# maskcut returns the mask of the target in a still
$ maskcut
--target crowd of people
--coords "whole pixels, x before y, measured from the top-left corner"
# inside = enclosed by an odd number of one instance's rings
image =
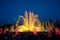
[[[44,25],[44,28],[49,31],[45,32],[37,32],[37,35],[34,35],[33,32],[12,32],[9,30],[12,25],[8,24],[2,25],[0,28],[0,40],[53,40],[51,39],[55,40],[59,40],[60,38],[60,23],[58,21],[55,23],[51,21],[47,22],[49,23],[43,23],[40,25]],[[16,26],[14,24],[14,26],[16,30]]]

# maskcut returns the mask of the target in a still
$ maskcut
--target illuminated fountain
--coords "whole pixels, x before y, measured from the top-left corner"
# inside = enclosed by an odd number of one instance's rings
[[[38,32],[43,32],[44,31],[44,27],[43,27],[38,19],[38,15],[34,15],[34,13],[33,12],[29,12],[29,16],[27,11],[26,10],[25,13],[24,18],[23,16],[19,16],[19,18],[16,23],[16,27],[18,28],[18,32],[33,32],[34,30]],[[18,26],[20,25],[18,25],[20,20],[21,20],[22,17],[23,21],[23,25]]]

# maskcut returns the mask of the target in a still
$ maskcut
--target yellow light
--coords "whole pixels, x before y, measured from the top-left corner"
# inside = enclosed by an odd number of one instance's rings
[[[40,25],[42,23],[39,22],[37,18],[37,15],[34,15],[33,12],[29,12],[29,16],[28,18],[28,14],[26,10],[24,18],[23,16],[21,17],[19,15],[19,19],[16,24],[18,28],[18,32],[33,32],[34,30],[34,28],[37,32],[41,32],[45,29]],[[18,27],[18,23],[20,19],[21,18],[25,21],[24,22],[23,25],[19,26]],[[35,26],[34,22],[35,24],[36,21],[38,21],[37,23],[39,25]]]

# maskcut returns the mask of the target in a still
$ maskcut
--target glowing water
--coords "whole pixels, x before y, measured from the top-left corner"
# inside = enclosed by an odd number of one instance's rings
[[[29,14],[29,16],[27,11],[25,11],[25,12],[25,16],[23,17],[24,16],[19,16],[19,18],[17,22],[16,21],[16,25],[17,27],[19,32],[33,32],[34,30],[38,32],[43,32],[44,31],[44,27],[43,27],[38,19],[38,15],[34,15],[34,13],[33,12],[29,12]],[[23,25],[19,26],[18,26],[20,19],[21,18],[22,18],[24,22]]]

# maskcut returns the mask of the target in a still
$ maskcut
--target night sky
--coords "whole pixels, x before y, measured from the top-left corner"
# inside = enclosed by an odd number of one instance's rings
[[[5,24],[12,24],[16,23],[17,20],[19,15],[24,15],[25,10],[27,10],[29,13],[29,11],[33,11],[35,13],[33,14],[38,14],[38,17],[40,21],[46,22],[50,19],[53,19],[51,20],[56,21],[56,19],[59,19],[60,21],[60,0],[0,0],[0,25]]]

